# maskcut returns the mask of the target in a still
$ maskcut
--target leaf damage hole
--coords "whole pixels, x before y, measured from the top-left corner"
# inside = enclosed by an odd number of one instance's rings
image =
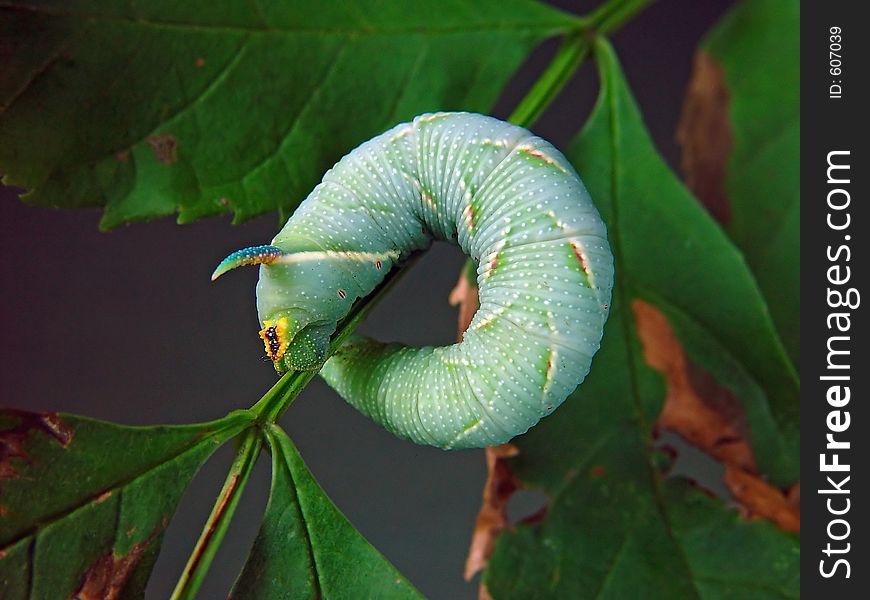
[[[519,489],[519,484],[505,459],[515,456],[519,453],[518,447],[508,444],[485,448],[487,471],[487,478],[484,486],[482,502],[477,516],[469,550],[465,565],[464,575],[465,581],[470,581],[474,575],[485,568],[494,549],[496,539],[501,532],[510,526],[506,508],[511,497]]]
[[[120,598],[128,581],[144,552],[156,536],[156,532],[147,539],[140,543],[133,546],[129,553],[120,557],[110,552],[97,559],[86,572],[82,583],[77,592],[72,596],[72,600],[116,600]],[[158,527],[158,531],[163,529]]]
[[[631,304],[646,363],[664,377],[666,385],[665,403],[656,425],[661,434],[658,448],[673,455],[667,470],[669,476],[687,476],[697,478],[700,485],[722,497],[733,496],[745,518],[766,518],[787,531],[800,532],[799,498],[795,503],[785,492],[770,484],[759,476],[754,456],[748,440],[745,414],[731,391],[720,385],[712,375],[691,361],[665,315],[657,307],[636,298]],[[718,469],[719,477],[714,481],[702,474],[712,472],[711,464]]]
[[[633,300],[632,307],[646,363],[662,375],[667,385],[665,403],[656,425],[676,431],[690,443],[700,448],[722,462],[734,464],[750,472],[757,472],[757,467],[753,454],[747,440],[745,419],[737,400],[730,391],[720,386],[711,375],[692,363],[686,355],[682,345],[664,314],[651,304],[640,300]]]
[[[520,524],[529,525],[541,522],[548,512],[550,499],[545,493],[537,490],[523,489],[518,489],[510,498],[507,505],[507,513],[508,519],[511,524]]]
[[[152,151],[157,161],[166,165],[171,165],[177,162],[177,139],[171,134],[150,135],[146,140]]]
[[[713,496],[729,500],[734,498],[722,482],[725,472],[724,466],[713,458],[688,442],[676,432],[665,429],[659,434],[655,444],[656,449],[662,451],[668,459],[664,475],[668,478],[685,478],[698,488]]]

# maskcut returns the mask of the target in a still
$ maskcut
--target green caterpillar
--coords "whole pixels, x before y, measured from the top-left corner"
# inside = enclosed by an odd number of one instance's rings
[[[270,244],[234,252],[217,267],[212,279],[239,265],[261,264],[257,293],[258,312],[264,326],[260,334],[277,371],[321,369],[321,375],[348,402],[399,437],[443,448],[480,447],[502,443],[524,432],[557,407],[585,377],[602,336],[613,280],[613,262],[604,224],[574,169],[554,146],[521,128],[481,114],[439,113],[418,116],[359,146],[330,169]],[[427,248],[435,238],[457,244],[477,263],[480,306],[461,342],[443,347],[412,347],[355,337],[326,362],[329,338],[356,299],[369,295],[395,264],[413,252]]]

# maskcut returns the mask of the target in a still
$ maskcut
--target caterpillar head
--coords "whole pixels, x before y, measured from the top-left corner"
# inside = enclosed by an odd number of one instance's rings
[[[324,363],[328,352],[330,332],[324,326],[306,326],[294,334],[290,319],[286,317],[281,317],[275,320],[265,320],[259,334],[263,341],[267,356],[271,359],[276,370],[280,374],[290,370],[319,370]]]
[[[319,370],[326,360],[330,336],[336,326],[323,322],[311,322],[310,315],[296,306],[281,306],[280,301],[277,305],[261,306],[261,313],[267,315],[262,322],[263,326],[259,333],[267,355],[279,374],[292,370]],[[221,262],[212,275],[212,281],[228,271],[240,266],[253,265],[268,265],[278,262],[281,257],[286,257],[287,253],[274,246],[256,246],[234,252]],[[261,285],[269,286],[269,277],[261,275]]]

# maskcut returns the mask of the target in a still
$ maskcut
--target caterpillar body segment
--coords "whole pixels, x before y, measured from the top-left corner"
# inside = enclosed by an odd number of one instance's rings
[[[525,431],[556,409],[585,377],[601,339],[613,282],[613,262],[604,224],[576,172],[561,153],[544,140],[519,127],[486,116],[467,113],[438,113],[418,116],[361,145],[331,168],[270,244],[232,254],[216,271],[216,275],[243,264],[261,264],[256,300],[266,349],[278,370],[321,368],[331,335],[357,298],[368,296],[397,262],[439,239],[458,244],[477,264],[480,306],[461,342],[449,346],[418,348],[354,337],[322,366],[321,375],[349,403],[399,437],[443,448],[478,447],[502,443]]]

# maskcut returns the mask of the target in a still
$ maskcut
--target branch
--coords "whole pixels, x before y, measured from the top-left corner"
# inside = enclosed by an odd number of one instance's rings
[[[598,35],[611,34],[654,0],[609,0],[588,16],[581,19],[578,29],[567,35],[549,65],[509,117],[508,121],[527,128],[532,126],[561,91],[583,62],[589,53],[592,40]]]
[[[242,434],[240,446],[222,489],[193,551],[190,556],[170,600],[191,600],[195,598],[229,525],[243,490],[261,449],[260,431],[258,427],[251,427]]]

